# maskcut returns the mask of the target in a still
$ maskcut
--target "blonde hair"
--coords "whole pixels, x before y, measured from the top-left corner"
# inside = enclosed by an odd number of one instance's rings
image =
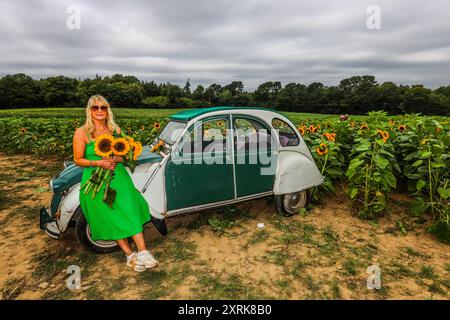
[[[114,117],[111,109],[109,104],[105,98],[101,95],[98,94],[91,96],[87,103],[86,112],[86,121],[85,126],[87,127],[87,131],[90,137],[94,137],[94,132],[95,126],[92,117],[90,109],[93,106],[98,102],[102,103],[103,105],[107,106],[108,110],[107,111],[107,116],[105,120],[105,123],[108,128],[111,132],[114,132],[118,127],[114,120]]]

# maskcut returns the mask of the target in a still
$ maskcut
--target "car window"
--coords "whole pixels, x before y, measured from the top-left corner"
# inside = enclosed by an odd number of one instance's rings
[[[271,148],[271,137],[270,132],[267,128],[257,121],[249,119],[236,117],[233,122],[235,134],[234,144],[237,151],[250,150],[268,150]]]
[[[281,146],[297,146],[300,142],[298,137],[294,130],[284,121],[280,119],[276,118],[275,117],[272,121],[273,128],[277,130],[279,134],[279,138]]]
[[[184,154],[201,151],[204,152],[219,151],[226,150],[228,127],[228,120],[225,118],[220,118],[203,121],[200,121],[190,128],[188,133],[183,140],[182,145],[182,150]]]

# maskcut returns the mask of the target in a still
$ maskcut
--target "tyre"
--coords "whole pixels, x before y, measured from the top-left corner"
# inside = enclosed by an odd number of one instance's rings
[[[75,232],[77,239],[80,243],[84,245],[90,250],[96,253],[109,253],[114,251],[118,249],[118,245],[117,245],[116,241],[101,241],[103,240],[94,241],[91,236],[91,233],[89,225],[82,211],[78,216],[76,221]]]
[[[275,195],[274,200],[275,207],[277,212],[282,215],[287,216],[291,216],[299,213],[299,209],[306,207],[308,205],[309,197],[309,193],[307,189],[302,191],[280,195]]]

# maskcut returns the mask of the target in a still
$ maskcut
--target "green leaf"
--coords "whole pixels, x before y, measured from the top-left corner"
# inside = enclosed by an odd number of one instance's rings
[[[351,199],[354,199],[356,196],[358,192],[358,189],[357,188],[353,188],[351,189],[349,194]]]
[[[364,160],[360,160],[357,158],[351,160],[349,165],[348,170],[353,170],[360,166],[360,165],[364,163]]]
[[[412,165],[414,167],[416,167],[422,164],[423,162],[423,160],[419,160],[415,161]]]
[[[426,182],[424,180],[420,180],[418,181],[417,182],[416,187],[417,191],[419,191],[423,189],[423,187],[427,186],[426,185]]]
[[[445,164],[441,163],[433,163],[431,166],[434,168],[445,168],[446,166]]]
[[[389,162],[388,160],[376,154],[374,158],[376,166],[383,170],[384,169],[388,166]]]
[[[445,188],[439,187],[437,190],[439,194],[442,198],[446,199],[450,197],[450,188]]]
[[[421,197],[416,197],[410,204],[410,210],[413,215],[418,216],[426,212],[428,207],[428,205],[426,201]]]
[[[364,142],[364,143],[360,145],[355,148],[356,151],[365,151],[369,150],[370,146],[371,145],[367,142]]]
[[[430,151],[424,151],[420,152],[420,157],[423,158],[429,158],[432,154],[432,152]]]
[[[390,171],[388,171],[384,173],[384,177],[388,184],[391,188],[396,188],[396,179],[392,172]]]

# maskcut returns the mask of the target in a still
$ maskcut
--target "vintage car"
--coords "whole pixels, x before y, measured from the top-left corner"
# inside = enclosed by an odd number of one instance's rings
[[[270,109],[243,107],[212,107],[184,111],[171,115],[167,124],[152,144],[145,146],[142,153],[138,158],[138,164],[133,174],[128,170],[136,187],[148,202],[154,226],[162,234],[167,235],[165,219],[182,213],[197,212],[217,207],[224,206],[262,197],[273,197],[276,210],[280,214],[291,215],[296,213],[308,203],[308,188],[319,185],[323,182],[323,177],[318,169],[308,148],[297,129],[285,116]],[[63,170],[49,182],[53,195],[50,206],[40,208],[40,226],[50,236],[57,239],[74,224],[78,241],[86,245],[92,250],[98,252],[108,252],[114,250],[117,245],[115,241],[92,241],[90,229],[79,204],[79,189],[83,168],[66,160]],[[158,151],[151,152],[151,148],[159,143]]]

